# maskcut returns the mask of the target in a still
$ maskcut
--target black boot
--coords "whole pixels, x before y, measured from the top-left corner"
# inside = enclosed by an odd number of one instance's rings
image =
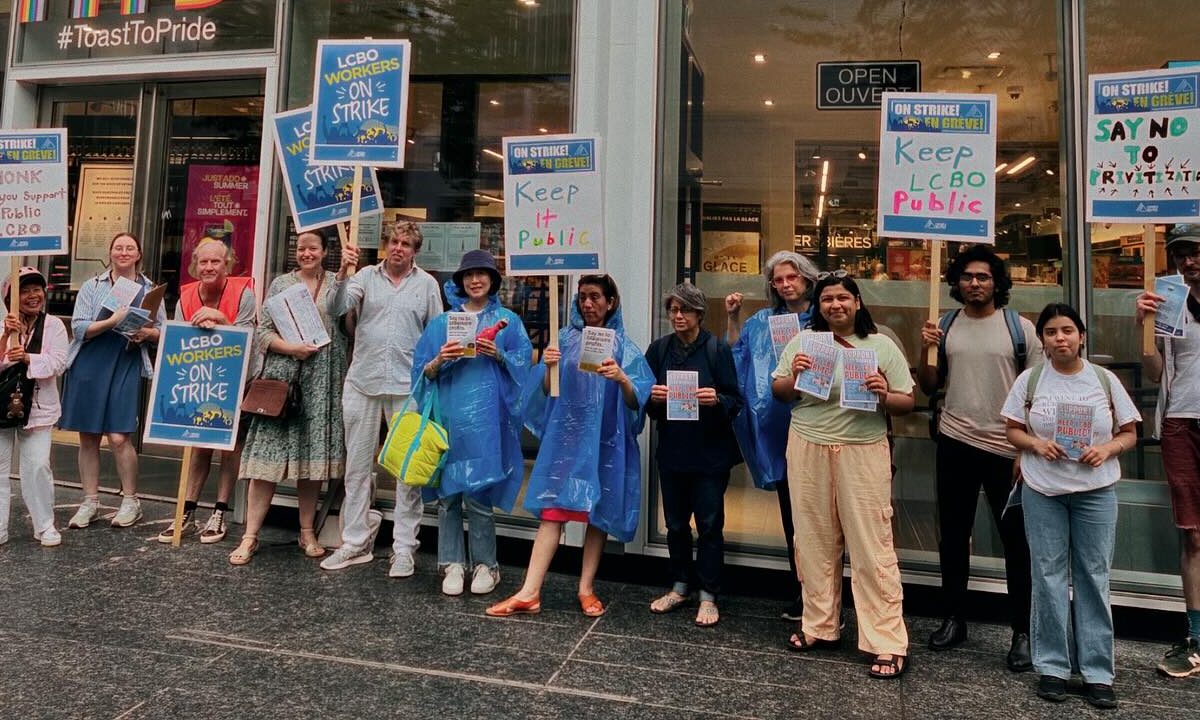
[[[929,647],[936,651],[949,650],[965,642],[967,638],[967,624],[956,617],[949,617],[944,620],[939,628],[931,634],[929,641]]]
[[[1029,635],[1024,632],[1014,632],[1011,643],[1010,650],[1006,658],[1006,663],[1009,670],[1015,673],[1027,672],[1033,669],[1030,640]]]

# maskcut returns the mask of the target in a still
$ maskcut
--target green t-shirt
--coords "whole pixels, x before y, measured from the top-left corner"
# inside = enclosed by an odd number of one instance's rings
[[[800,394],[792,409],[791,430],[810,442],[826,445],[843,444],[870,444],[886,437],[886,424],[881,403],[874,413],[840,407],[842,364],[840,358],[835,367],[832,385],[828,400],[824,401],[807,394]],[[876,333],[864,338],[853,335],[844,338],[855,347],[874,350],[878,364],[892,392],[907,394],[913,390],[913,382],[907,362],[894,342],[885,335]],[[791,366],[794,356],[800,351],[803,336],[810,331],[803,331],[785,346],[773,375],[776,378],[792,378]]]

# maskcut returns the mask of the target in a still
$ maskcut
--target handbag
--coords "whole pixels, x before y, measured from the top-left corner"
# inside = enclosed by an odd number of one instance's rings
[[[409,409],[412,399],[425,380],[423,376],[401,408],[390,420],[388,432],[377,459],[378,463],[400,482],[408,486],[425,487],[437,487],[449,447],[448,433],[438,421],[441,417],[438,408],[438,387],[435,382],[420,413]]]
[[[298,360],[295,375],[291,381],[287,381],[263,378],[261,369],[258,377],[251,380],[240,406],[242,412],[281,420],[299,416],[302,411],[302,403],[299,379],[303,362]]]
[[[28,365],[23,362],[18,362],[0,371],[0,403],[4,404],[4,409],[0,414],[0,428],[23,428],[28,421],[34,393],[36,389],[36,381],[28,377]],[[42,343],[45,317],[43,312],[35,322],[33,331],[25,349],[26,353],[31,355],[40,353]]]

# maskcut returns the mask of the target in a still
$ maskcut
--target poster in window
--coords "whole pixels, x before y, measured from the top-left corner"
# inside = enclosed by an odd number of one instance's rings
[[[250,273],[254,247],[254,232],[259,172],[258,165],[223,165],[191,164],[188,169],[185,217],[180,275],[185,283],[189,281],[188,269],[193,250],[200,239],[206,236],[221,240],[234,250],[235,261],[231,275],[244,276]]]
[[[133,163],[83,163],[80,167],[77,196],[72,233],[73,260],[71,266],[71,286],[77,289],[81,283],[103,271],[109,259],[109,244],[116,234],[129,231],[129,214],[132,197]]]
[[[717,204],[705,203],[702,210],[702,237],[700,267],[701,272],[709,273],[745,275],[757,275],[760,270],[760,256],[762,213],[760,205],[738,204]]]

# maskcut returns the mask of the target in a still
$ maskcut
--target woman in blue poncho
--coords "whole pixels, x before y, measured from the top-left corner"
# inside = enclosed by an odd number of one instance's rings
[[[619,306],[617,284],[607,275],[586,275],[580,278],[569,325],[560,332],[560,348],[547,347],[542,362],[533,368],[527,386],[526,424],[542,441],[525,495],[524,507],[541,520],[522,587],[515,595],[485,610],[489,616],[499,617],[541,611],[540,589],[558,544],[563,523],[573,520],[587,523],[578,593],[582,613],[592,618],[604,614],[605,607],[595,594],[593,584],[607,534],[623,542],[631,541],[639,521],[641,472],[637,437],[644,423],[644,409],[654,378],[639,348],[625,336]],[[616,332],[612,356],[602,362],[596,372],[579,370],[583,327],[609,328]],[[560,363],[560,396],[549,399],[549,368]]]
[[[474,357],[470,357],[460,340],[447,341],[450,312],[438,316],[426,327],[414,351],[413,378],[414,400],[422,406],[436,386],[440,416],[449,434],[449,447],[437,492],[439,497],[438,567],[444,570],[442,593],[453,596],[463,594],[468,555],[463,543],[463,508],[465,504],[468,521],[472,594],[491,593],[500,579],[493,507],[511,511],[525,473],[520,443],[521,419],[521,389],[531,361],[531,343],[520,318],[497,301],[501,278],[492,255],[482,249],[467,252],[444,290],[457,321],[475,315]]]
[[[771,376],[785,341],[773,343],[769,318],[796,313],[800,330],[807,326],[812,316],[811,292],[818,274],[817,268],[807,257],[791,251],[780,251],[770,257],[763,268],[769,304],[741,324],[740,313],[743,298],[741,293],[731,293],[725,300],[728,317],[726,340],[732,347],[739,385],[745,404],[744,410],[734,418],[733,427],[747,467],[757,487],[776,490],[792,576],[797,579],[792,513],[786,473],[785,455],[790,417],[790,408],[774,398],[771,391]],[[783,619],[799,621],[802,611],[799,580],[795,579],[789,592],[794,601],[782,614]]]

